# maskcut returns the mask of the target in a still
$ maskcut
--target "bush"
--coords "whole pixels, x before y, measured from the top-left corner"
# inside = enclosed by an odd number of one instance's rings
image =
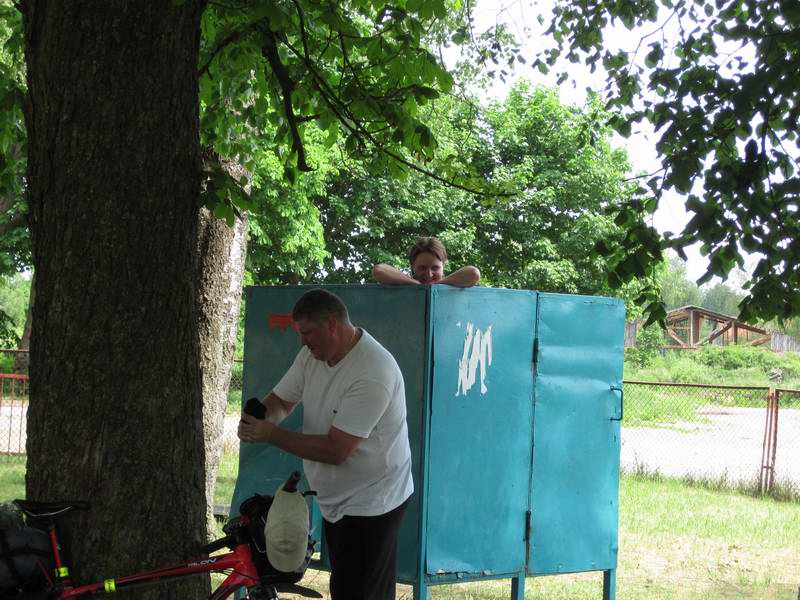
[[[773,352],[764,347],[740,346],[731,346],[719,347],[712,346],[704,348],[696,353],[696,361],[707,366],[724,370],[757,369],[766,376],[774,369],[781,369],[784,380],[800,377],[800,356],[796,353],[789,353],[781,354]]]
[[[652,325],[646,328],[641,328],[637,331],[636,342],[636,347],[625,349],[625,362],[636,368],[644,368],[652,364],[661,354],[664,341],[663,333],[658,325]]]
[[[772,369],[780,369],[782,373],[781,387],[800,388],[800,355],[793,353],[777,354],[764,347],[740,346],[707,346],[697,351],[668,351],[653,358],[644,352],[636,353],[626,350],[625,377],[629,379],[683,383],[697,383],[765,386],[770,385],[769,375]]]
[[[773,368],[779,367],[783,361],[781,356],[763,347],[731,345],[732,346],[706,346],[694,353],[696,362],[714,368],[733,370],[748,367],[757,367],[766,373]]]
[[[15,358],[14,353],[4,352],[0,352],[0,373],[12,373],[14,368]]]
[[[709,369],[695,361],[690,359],[678,361],[671,370],[671,376],[670,381],[677,383],[714,383],[719,381]]]

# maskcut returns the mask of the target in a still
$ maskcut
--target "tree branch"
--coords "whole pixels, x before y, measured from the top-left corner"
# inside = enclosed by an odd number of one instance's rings
[[[265,30],[265,43],[262,47],[262,54],[269,63],[280,85],[283,102],[284,110],[292,138],[292,150],[297,154],[297,166],[300,171],[310,171],[311,167],[307,164],[305,150],[298,127],[298,120],[294,113],[291,96],[296,84],[281,61],[278,53],[274,31]]]
[[[205,65],[200,70],[198,74],[198,79],[208,72],[211,64],[219,52],[229,45],[239,40],[246,33],[248,33],[252,30],[245,29],[232,32],[229,36],[228,36],[212,51],[211,55]]]

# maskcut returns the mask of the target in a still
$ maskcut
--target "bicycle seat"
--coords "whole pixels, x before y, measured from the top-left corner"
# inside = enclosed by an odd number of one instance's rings
[[[88,510],[91,503],[83,501],[71,501],[49,502],[16,499],[12,502],[23,512],[30,517],[35,518],[53,518],[62,516],[74,510]]]

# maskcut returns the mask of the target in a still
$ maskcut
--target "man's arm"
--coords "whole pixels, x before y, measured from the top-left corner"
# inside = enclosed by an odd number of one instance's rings
[[[444,284],[464,288],[471,287],[478,283],[480,279],[480,272],[475,266],[466,266],[448,275],[435,283],[440,284]]]
[[[333,427],[324,435],[299,433],[280,428],[266,419],[260,420],[248,415],[243,415],[239,427],[239,437],[242,441],[268,443],[301,458],[327,464],[338,465],[343,463],[351,456],[363,439]]]
[[[381,263],[374,266],[373,269],[373,278],[378,282],[384,284],[393,284],[397,285],[402,284],[419,284],[419,282],[401,271],[389,265]]]
[[[273,392],[272,392],[260,401],[266,406],[266,420],[276,425],[280,424],[292,412],[296,405],[292,403],[283,400]]]

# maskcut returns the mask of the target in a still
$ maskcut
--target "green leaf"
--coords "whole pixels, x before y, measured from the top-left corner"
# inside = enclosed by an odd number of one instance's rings
[[[333,147],[338,139],[339,130],[337,126],[333,127],[333,126],[329,128],[324,144],[327,149]]]

